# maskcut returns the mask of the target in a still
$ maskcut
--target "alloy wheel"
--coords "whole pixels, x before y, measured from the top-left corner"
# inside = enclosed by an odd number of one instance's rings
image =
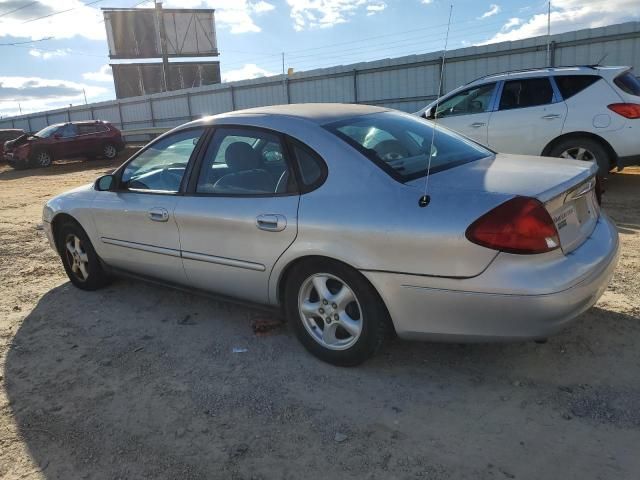
[[[595,161],[596,159],[595,155],[589,150],[583,147],[573,147],[566,150],[560,154],[560,157],[565,158],[581,160],[586,161]]]
[[[117,154],[116,148],[114,146],[109,144],[105,146],[103,150],[103,154],[106,158],[110,159],[115,157]]]
[[[314,340],[327,349],[336,350],[345,350],[353,346],[358,340],[362,332],[363,323],[362,310],[354,292],[343,280],[333,275],[325,273],[317,273],[307,278],[303,283],[299,291],[298,302],[299,315],[305,328]]]
[[[50,165],[51,163],[51,157],[49,153],[45,151],[42,151],[37,154],[36,158],[37,164],[41,167],[46,167]]]
[[[78,280],[85,282],[89,276],[89,259],[80,238],[73,234],[67,236],[65,244],[65,251],[67,260],[71,270]]]

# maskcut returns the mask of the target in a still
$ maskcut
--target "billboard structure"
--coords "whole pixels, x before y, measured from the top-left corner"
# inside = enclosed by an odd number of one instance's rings
[[[156,3],[154,8],[131,8],[103,9],[110,59],[117,60],[162,59],[162,62],[112,63],[117,98],[121,98],[205,85],[220,83],[220,67],[217,61],[205,61],[204,57],[218,57],[218,53],[213,9],[163,9],[161,3]],[[178,59],[187,57],[202,57],[204,61],[173,62],[169,59]]]

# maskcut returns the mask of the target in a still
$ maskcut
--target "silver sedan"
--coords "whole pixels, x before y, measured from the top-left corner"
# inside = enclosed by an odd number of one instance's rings
[[[558,331],[595,303],[607,285],[617,262],[619,246],[616,227],[600,209],[596,196],[595,165],[581,161],[497,154],[431,122],[392,110],[362,105],[304,104],[258,108],[205,118],[176,128],[148,144],[112,174],[49,200],[44,209],[44,227],[73,285],[89,291],[103,286],[116,274],[128,274],[194,290],[281,308],[303,345],[322,360],[341,365],[356,365],[375,353],[394,332],[401,338],[470,341],[541,339]]]

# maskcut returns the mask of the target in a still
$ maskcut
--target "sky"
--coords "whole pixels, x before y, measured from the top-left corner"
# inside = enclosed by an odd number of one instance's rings
[[[547,1],[501,0],[165,0],[164,6],[176,8],[214,8],[223,82],[282,73],[282,52],[285,56],[285,67],[297,71],[442,50],[444,46],[450,7],[453,3],[448,49],[524,38],[547,34]],[[0,117],[85,103],[109,100],[115,97],[101,8],[126,7],[153,8],[153,1],[126,0],[0,0]],[[551,33],[640,20],[640,0],[551,0]]]

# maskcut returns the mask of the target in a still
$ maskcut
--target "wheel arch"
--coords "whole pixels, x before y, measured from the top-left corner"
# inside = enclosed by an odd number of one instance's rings
[[[51,223],[53,238],[57,251],[60,252],[61,247],[59,244],[59,236],[62,226],[66,223],[73,223],[80,227],[86,234],[86,231],[77,219],[68,213],[61,212],[56,214],[52,220]]]
[[[581,138],[585,137],[598,142],[606,149],[610,157],[611,166],[615,165],[617,162],[618,155],[610,144],[605,139],[598,135],[590,132],[582,131],[575,131],[563,134],[557,137],[547,144],[542,151],[541,156],[548,156],[551,150],[560,142],[571,138]]]

